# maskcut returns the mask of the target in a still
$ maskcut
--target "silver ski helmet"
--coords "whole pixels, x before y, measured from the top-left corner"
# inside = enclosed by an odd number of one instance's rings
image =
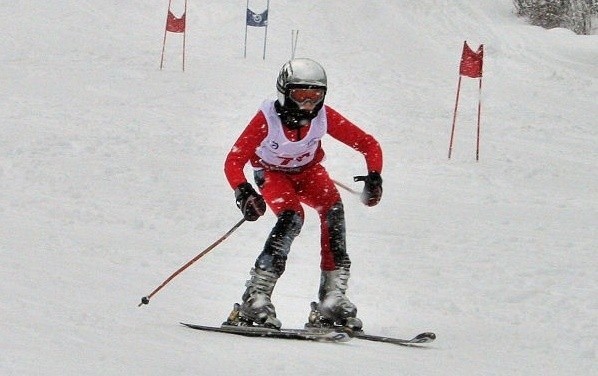
[[[298,88],[316,88],[323,89],[325,95],[327,88],[327,78],[325,70],[320,64],[313,60],[308,58],[295,58],[285,63],[280,70],[277,80],[277,88],[278,102],[282,107],[300,120],[309,120],[316,116],[317,112],[323,107],[324,97],[320,100],[315,109],[310,111],[300,110],[297,104],[289,97],[291,89]]]

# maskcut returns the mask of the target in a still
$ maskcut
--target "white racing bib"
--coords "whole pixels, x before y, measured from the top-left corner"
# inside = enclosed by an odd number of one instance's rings
[[[321,139],[327,132],[327,125],[326,112],[324,107],[320,110],[315,118],[311,120],[310,129],[303,139],[295,142],[289,140],[285,135],[282,123],[276,112],[274,105],[274,100],[270,100],[263,103],[260,109],[264,114],[267,122],[269,132],[255,152],[265,164],[283,169],[288,168],[290,169],[304,166],[311,162],[314,158]]]

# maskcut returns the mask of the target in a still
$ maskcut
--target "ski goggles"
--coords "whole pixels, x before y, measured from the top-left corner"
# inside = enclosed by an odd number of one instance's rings
[[[295,103],[299,104],[303,104],[309,101],[314,104],[317,104],[323,100],[326,92],[325,89],[319,88],[294,88],[289,90],[289,96]]]

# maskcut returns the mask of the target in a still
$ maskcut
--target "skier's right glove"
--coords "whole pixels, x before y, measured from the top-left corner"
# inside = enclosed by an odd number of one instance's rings
[[[237,206],[239,207],[246,221],[255,221],[266,212],[266,204],[262,196],[255,191],[251,184],[246,182],[239,185],[235,190],[235,197]]]
[[[365,184],[361,196],[360,196],[362,203],[368,206],[374,206],[378,204],[381,198],[383,190],[382,187],[382,180],[381,175],[377,172],[373,171],[369,172],[367,176],[355,176],[353,181],[364,181]]]

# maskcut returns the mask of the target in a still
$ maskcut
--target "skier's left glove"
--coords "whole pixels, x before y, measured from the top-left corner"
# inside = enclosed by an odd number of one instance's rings
[[[364,181],[364,188],[360,197],[363,204],[371,207],[377,205],[381,199],[382,193],[383,192],[382,185],[382,179],[380,173],[373,171],[369,172],[367,176],[355,176],[353,181]]]
[[[235,197],[237,206],[239,207],[244,217],[248,221],[255,221],[266,212],[266,204],[262,196],[255,191],[251,184],[246,182],[239,185],[235,190]]]

